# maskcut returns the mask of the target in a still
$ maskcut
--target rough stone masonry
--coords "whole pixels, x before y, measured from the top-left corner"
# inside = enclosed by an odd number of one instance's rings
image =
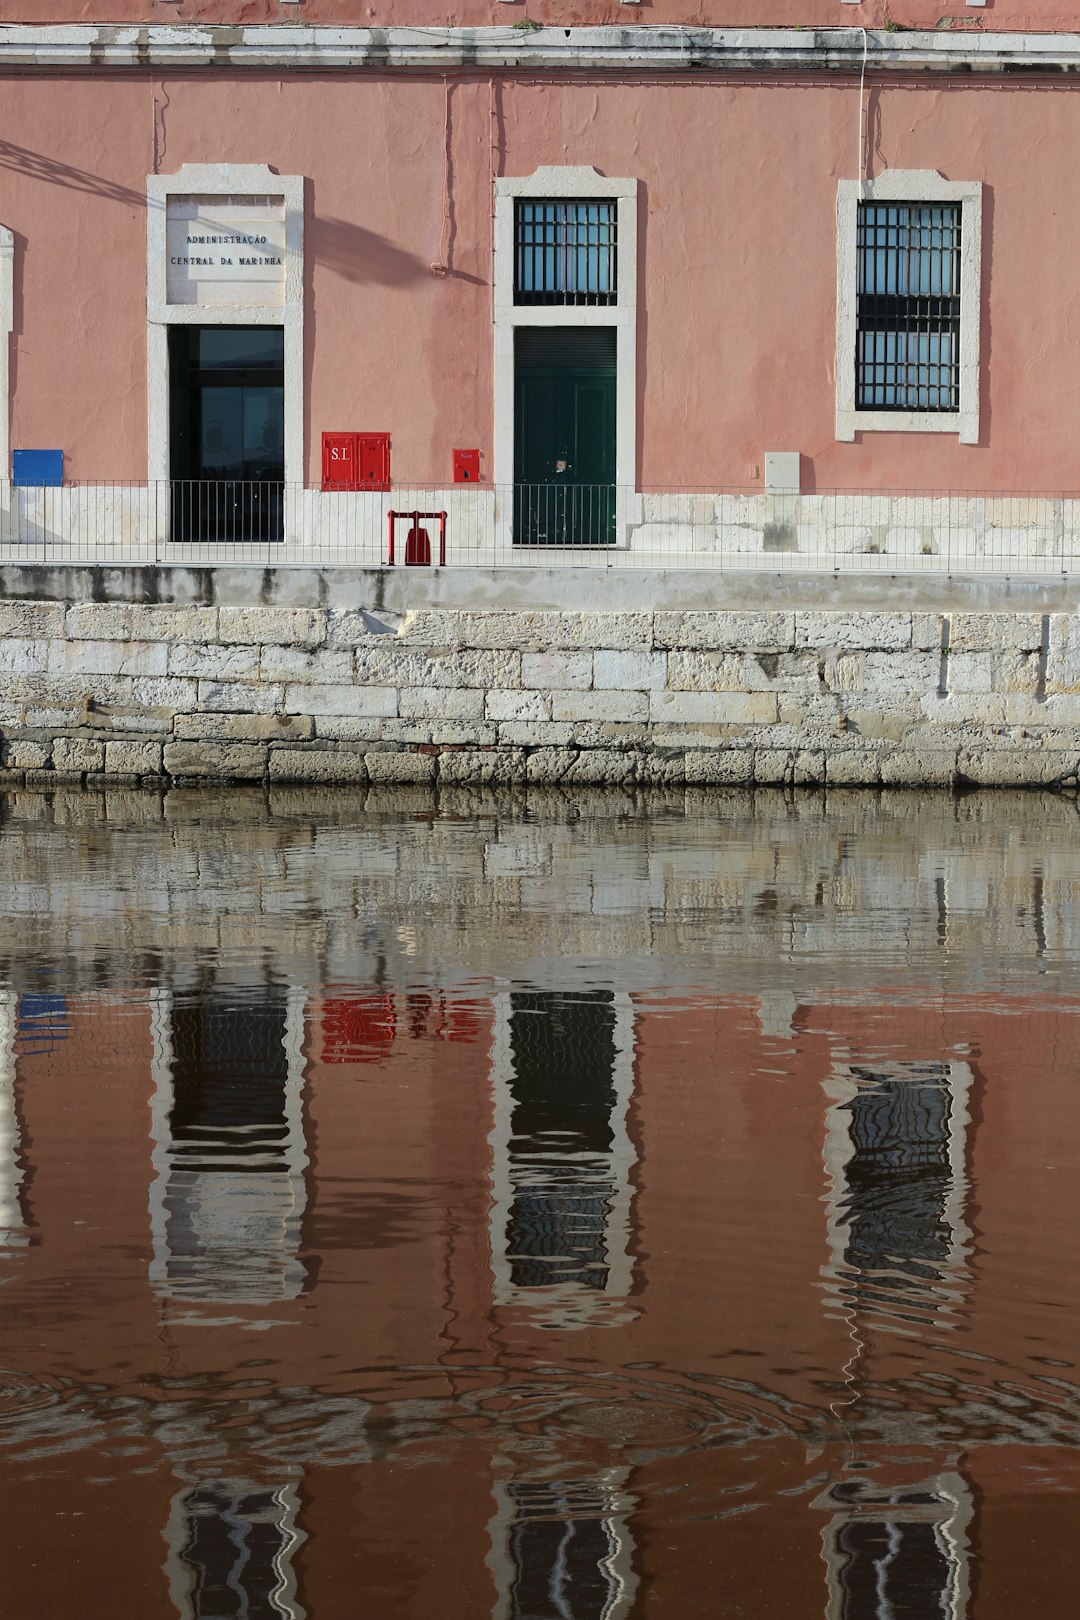
[[[133,780],[376,783],[990,784],[1076,786],[1080,767],[1080,591],[1066,580],[951,579],[940,577],[726,575],[601,569],[377,570],[20,567],[0,569],[0,781],[11,784]]]

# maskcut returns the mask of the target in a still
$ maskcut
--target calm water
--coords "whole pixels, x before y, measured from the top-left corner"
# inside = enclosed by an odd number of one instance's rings
[[[7,797],[0,829],[0,1486],[6,1556],[0,1616],[160,1620],[617,1620],[818,1616],[833,1620],[1072,1620],[1080,1440],[1080,819],[1074,803],[1040,796],[810,795],[486,798],[178,793]]]

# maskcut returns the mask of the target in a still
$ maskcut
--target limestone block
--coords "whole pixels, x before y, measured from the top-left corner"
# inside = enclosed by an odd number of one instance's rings
[[[105,640],[80,640],[72,642],[57,641],[48,648],[48,669],[56,674],[83,675],[112,674],[159,677],[167,675],[168,649],[162,644]]]
[[[792,766],[792,756],[789,750],[776,749],[755,748],[753,754],[753,778],[755,782],[763,785],[782,784],[789,780]]]
[[[667,661],[665,653],[630,652],[605,649],[594,652],[593,663],[593,686],[598,690],[633,691],[659,691],[666,685]]]
[[[955,754],[951,751],[921,750],[917,752],[895,748],[883,754],[881,761],[881,780],[884,785],[905,786],[951,786],[955,779]]]
[[[830,784],[855,786],[874,785],[880,780],[880,769],[881,753],[877,748],[870,746],[828,752],[825,757],[826,781]]]
[[[945,622],[944,616],[940,613],[912,612],[912,648],[917,651],[931,651],[940,653]]]
[[[11,770],[42,770],[50,763],[50,742],[25,738],[23,739],[5,739],[0,747],[0,760],[5,768]]]
[[[551,699],[548,694],[537,690],[493,691],[487,693],[484,711],[487,719],[495,722],[508,721],[548,720],[552,718]]]
[[[180,606],[161,604],[135,604],[130,609],[131,634],[134,639],[172,643],[179,642],[197,645],[216,641],[218,636],[218,608],[186,605]]]
[[[491,751],[465,750],[442,752],[438,758],[438,773],[440,784],[471,784],[498,785],[524,781],[526,777],[526,755],[523,749],[508,748]]]
[[[906,651],[884,652],[868,651],[863,656],[863,690],[866,697],[890,696],[900,693],[924,695],[937,693],[940,679],[940,653],[932,651]]]
[[[1039,689],[1041,655],[1037,652],[1010,651],[1001,652],[998,659],[998,673],[995,683],[996,689],[1008,694],[1014,693],[1035,694]]]
[[[824,673],[825,683],[832,692],[861,693],[867,689],[866,659],[875,655],[858,652],[836,653],[824,661]]]
[[[988,786],[1042,786],[1076,778],[1080,756],[1075,752],[1006,746],[987,750],[961,749],[957,759],[957,777],[962,780]]]
[[[307,608],[259,607],[221,607],[218,611],[218,635],[223,643],[279,644],[296,647],[314,647],[324,642],[326,637],[326,614],[322,610]]]
[[[570,782],[603,786],[615,786],[635,779],[637,772],[637,756],[633,752],[609,749],[578,750],[538,750],[529,756],[527,767],[527,777],[530,782]]]
[[[682,750],[666,750],[651,747],[637,756],[636,780],[652,787],[674,786],[685,783],[685,757]]]
[[[399,635],[402,639],[436,646],[463,645],[472,648],[545,650],[609,648],[619,650],[650,650],[652,643],[652,614],[643,612],[613,612],[493,611],[418,610],[407,614]]]
[[[993,656],[987,652],[954,652],[951,645],[946,663],[946,680],[948,693],[990,693],[993,689]]]
[[[744,653],[728,653],[712,651],[680,651],[671,651],[668,657],[667,687],[674,691],[742,691],[771,689],[772,683],[759,662]],[[778,655],[763,655],[774,658]]]
[[[379,638],[355,651],[355,676],[360,683],[423,687],[463,688],[516,687],[520,685],[521,658],[517,651],[472,649],[426,649],[411,647],[395,638]]]
[[[658,722],[701,722],[749,724],[765,724],[775,721],[779,715],[776,695],[763,693],[707,692],[692,692],[678,693],[664,692],[651,694],[651,718]]]
[[[50,644],[44,641],[18,640],[0,640],[0,671],[17,674],[39,673],[48,667],[50,652],[65,648],[67,644],[60,642]]]
[[[1054,613],[1050,616],[1049,623],[1046,675],[1047,691],[1080,691],[1080,615]]]
[[[162,745],[159,741],[123,739],[108,741],[105,746],[105,772],[111,775],[155,775],[160,774],[162,762]]]
[[[65,632],[65,620],[67,609],[63,603],[37,601],[5,600],[0,602],[0,638],[10,638],[47,641],[63,638]]]
[[[17,675],[0,672],[0,703],[36,704],[54,710],[72,708],[85,711],[87,707],[122,704],[131,701],[133,684],[131,678],[115,676],[75,677],[51,675],[45,672]]]
[[[363,783],[367,781],[367,767],[362,753],[346,749],[338,750],[306,750],[272,747],[269,754],[269,776],[272,781],[318,782],[337,783]]]
[[[419,688],[403,688],[398,694],[398,714],[403,718],[453,718],[457,719],[484,718],[485,693],[479,689]],[[365,690],[381,690],[376,687]]]
[[[1010,723],[1042,725],[1053,727],[1067,726],[1080,724],[1080,693],[1059,693],[1049,693],[1044,701],[1012,694],[1005,699],[1005,717]]]
[[[921,712],[926,719],[952,725],[965,723],[982,724],[992,724],[1003,723],[1005,719],[1005,699],[1002,695],[951,693],[946,697],[926,696],[920,700]]]
[[[381,740],[388,743],[417,744],[432,744],[451,747],[483,748],[495,746],[498,740],[498,726],[473,719],[445,719],[437,717],[430,720],[381,720]]]
[[[189,679],[166,677],[160,678],[138,677],[131,680],[130,697],[132,704],[148,708],[170,709],[178,711],[195,709],[202,700],[202,683]],[[92,677],[95,696],[99,688],[100,677]]]
[[[911,647],[911,612],[859,612],[800,610],[795,614],[795,641],[797,646],[839,649],[893,650]]]
[[[173,730],[176,739],[193,740],[204,738],[219,740],[252,741],[274,740],[287,741],[301,741],[310,739],[314,734],[314,722],[310,716],[264,715],[232,713],[189,713],[176,716]]]
[[[284,707],[289,712],[306,713],[317,717],[330,715],[392,718],[398,715],[398,692],[392,687],[344,685],[290,685],[284,689]]]
[[[780,692],[777,698],[777,718],[781,724],[798,726],[804,733],[810,729],[822,730],[830,734],[847,730],[838,698],[832,694],[823,694],[808,696],[795,692]]]
[[[52,756],[54,772],[78,775],[85,772],[98,772],[103,769],[105,746],[103,742],[94,738],[76,737],[57,737],[53,743]]]
[[[641,691],[591,691],[572,690],[551,692],[551,718],[555,721],[599,721],[646,722],[649,717],[649,695]]]
[[[530,722],[502,722],[497,726],[499,746],[517,746],[564,749],[572,745],[577,728],[568,723]]]
[[[1037,613],[1015,612],[1004,613],[988,612],[955,612],[949,615],[949,646],[951,652],[1011,650],[1020,651],[1038,651],[1042,644],[1042,615]]]
[[[176,676],[195,677],[217,681],[257,677],[260,669],[260,655],[258,646],[174,643],[167,648],[169,673]]]
[[[436,773],[436,755],[393,749],[379,752],[369,752],[365,756],[369,779],[372,783],[429,783],[434,781]]]
[[[353,678],[353,658],[348,650],[319,649],[315,651],[276,645],[262,647],[259,668],[263,680],[298,683],[346,684]]]
[[[585,651],[565,652],[525,653],[521,654],[521,682],[524,687],[546,690],[588,689],[592,684],[592,653]]]
[[[706,785],[711,783],[738,785],[749,784],[753,779],[753,752],[749,749],[719,747],[711,750],[688,750],[684,757],[684,779],[689,784]]]
[[[263,780],[267,765],[267,747],[263,744],[237,742],[185,741],[165,744],[163,755],[164,770],[173,777],[230,780]]]
[[[794,756],[791,779],[797,785],[820,785],[826,781],[826,755],[824,751],[808,749],[799,749]]]
[[[334,648],[354,648],[380,637],[395,634],[394,616],[388,624],[386,610],[378,610],[330,608],[327,612],[327,645]]]
[[[657,648],[685,648],[697,651],[709,649],[739,652],[786,651],[795,644],[795,615],[790,612],[719,611],[714,612],[692,611],[659,611],[654,616],[654,642]]]
[[[74,640],[109,640],[128,641],[133,639],[132,624],[132,608],[127,604],[104,603],[81,603],[68,609],[65,621],[65,631],[68,638]]]

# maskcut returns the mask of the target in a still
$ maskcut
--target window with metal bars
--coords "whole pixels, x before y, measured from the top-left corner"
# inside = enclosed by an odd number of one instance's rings
[[[521,305],[558,305],[597,306],[617,303],[617,206],[615,200],[533,199],[519,198],[515,205],[515,254],[514,303]]]
[[[955,412],[959,410],[961,245],[962,203],[859,202],[857,218],[857,293],[856,408],[886,411]]]

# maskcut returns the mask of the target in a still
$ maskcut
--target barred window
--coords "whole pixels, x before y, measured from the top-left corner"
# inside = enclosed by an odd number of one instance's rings
[[[617,209],[615,200],[551,200],[519,198],[515,204],[515,256],[514,303],[521,305],[611,305],[617,302]]]
[[[888,411],[955,412],[959,410],[960,349],[961,203],[923,204],[897,202],[859,202],[857,217],[857,299],[856,408]]]

